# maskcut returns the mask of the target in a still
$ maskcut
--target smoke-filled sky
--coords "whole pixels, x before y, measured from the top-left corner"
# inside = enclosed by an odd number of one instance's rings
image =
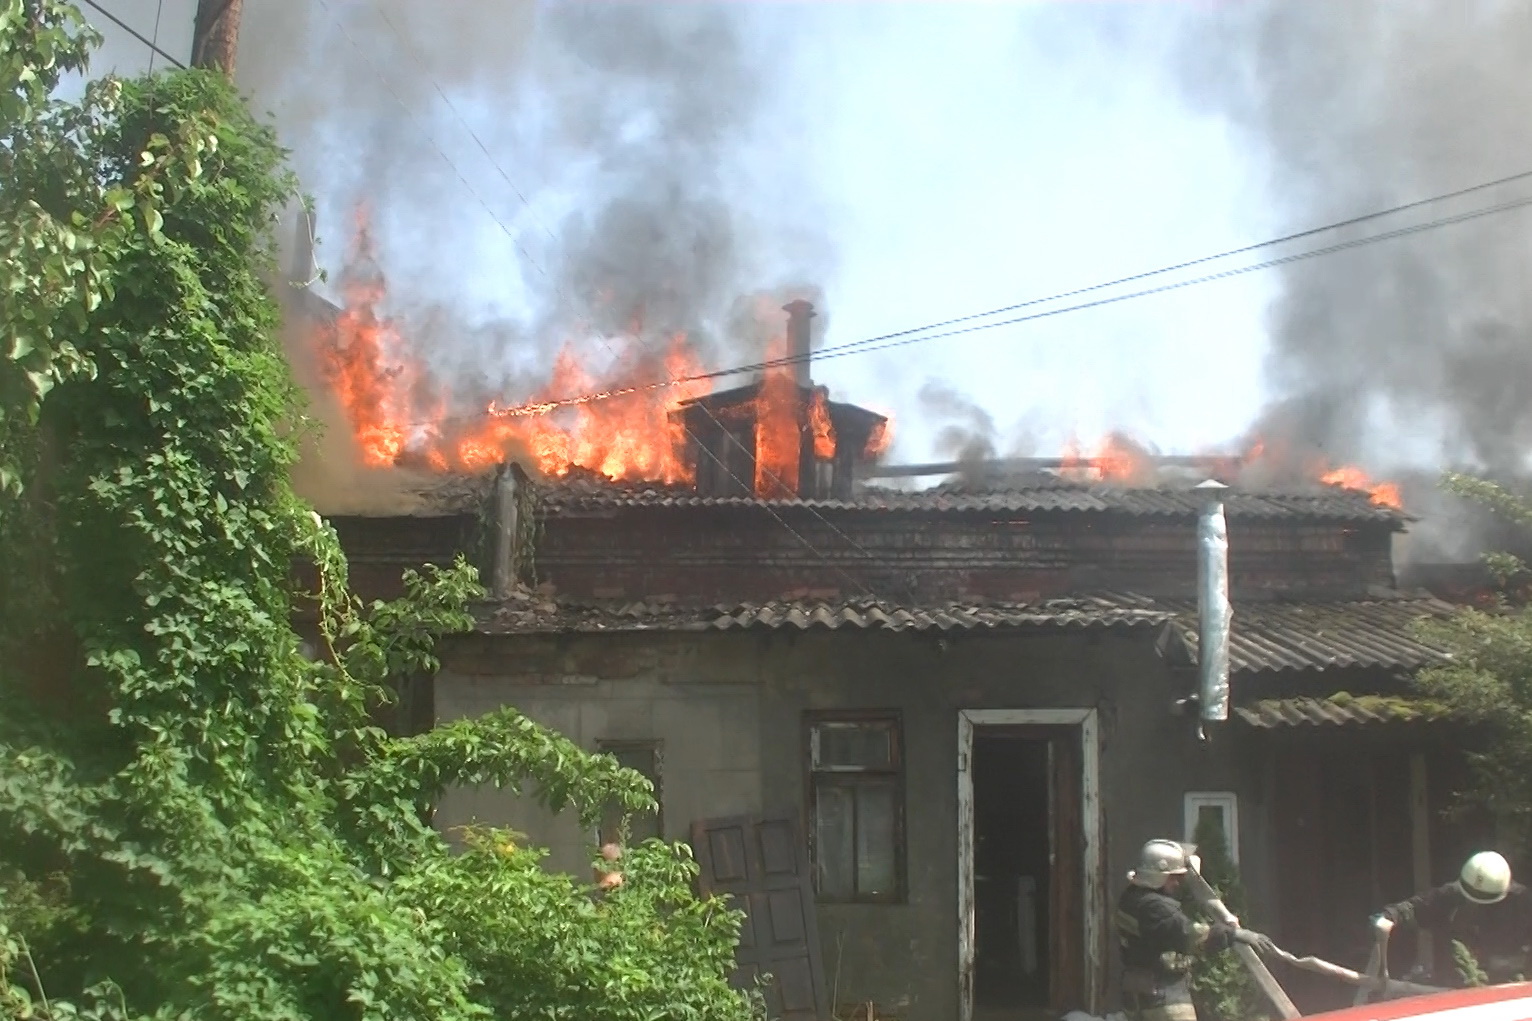
[[[837,344],[1109,280],[1532,168],[1532,9],[1522,0],[1274,0],[1234,4],[1176,2],[685,4],[372,0],[247,0],[239,59],[241,83],[274,112],[319,208],[322,264],[339,270],[356,202],[370,203],[391,296],[444,374],[497,385],[541,364],[581,319],[619,326],[636,316],[712,340],[724,358],[742,295],[807,287],[820,294],[824,343]],[[976,449],[1046,453],[1119,427],[1173,453],[1233,440],[1257,424],[1381,471],[1466,457],[1517,468],[1532,430],[1532,345],[1527,342],[1528,212],[1513,212],[1275,270],[984,333],[821,363],[813,374],[840,398],[895,414],[895,459],[921,460]],[[178,54],[189,46],[192,0],[107,0],[147,35],[159,10],[162,42]],[[103,65],[142,68],[143,49],[109,25]]]

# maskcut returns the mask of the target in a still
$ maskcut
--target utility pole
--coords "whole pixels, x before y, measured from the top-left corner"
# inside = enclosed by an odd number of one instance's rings
[[[198,0],[194,24],[191,65],[219,71],[232,81],[234,77],[238,35],[243,0]]]

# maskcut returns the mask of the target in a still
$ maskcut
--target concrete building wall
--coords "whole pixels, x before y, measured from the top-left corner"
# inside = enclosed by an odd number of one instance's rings
[[[444,721],[510,704],[593,749],[598,739],[651,739],[663,741],[666,836],[684,840],[692,820],[751,811],[805,813],[804,711],[833,709],[900,710],[905,742],[907,902],[890,905],[819,905],[823,966],[840,1002],[872,1000],[903,1017],[956,1017],[958,989],[957,717],[959,709],[1093,707],[1099,711],[1106,909],[1116,895],[1140,843],[1154,836],[1180,836],[1186,790],[1233,790],[1239,792],[1243,864],[1258,896],[1264,843],[1263,779],[1256,764],[1244,770],[1233,765],[1229,730],[1199,743],[1193,722],[1169,712],[1187,682],[1166,669],[1154,651],[1152,628],[1127,633],[1059,632],[950,638],[869,632],[576,636],[562,639],[474,638],[452,644],[437,689],[438,717]],[[504,792],[454,791],[438,810],[444,828],[475,819],[510,826],[553,848],[555,866],[583,872],[590,858],[590,836]]]

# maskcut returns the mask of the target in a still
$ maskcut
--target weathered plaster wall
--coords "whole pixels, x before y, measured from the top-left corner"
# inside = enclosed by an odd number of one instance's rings
[[[756,811],[804,813],[805,787],[802,712],[813,709],[902,709],[906,752],[907,903],[889,906],[821,905],[819,919],[826,977],[838,976],[839,1001],[873,1000],[907,1018],[954,1018],[957,1007],[957,710],[964,708],[1096,707],[1100,712],[1105,889],[1111,902],[1142,840],[1180,833],[1184,791],[1237,789],[1245,869],[1258,896],[1264,833],[1260,775],[1232,767],[1228,733],[1199,744],[1190,721],[1170,716],[1169,705],[1183,690],[1154,652],[1152,630],[1124,634],[1068,632],[951,638],[859,632],[464,639],[450,647],[436,695],[440,720],[512,704],[592,748],[599,738],[657,739],[664,742],[664,806],[667,837],[684,839],[692,819]],[[438,818],[446,828],[472,819],[509,825],[554,848],[557,866],[584,871],[589,859],[588,837],[503,792],[459,791],[445,799]]]

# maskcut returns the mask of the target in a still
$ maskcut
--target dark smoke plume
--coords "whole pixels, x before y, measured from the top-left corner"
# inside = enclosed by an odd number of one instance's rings
[[[1514,0],[1262,0],[1206,7],[1191,16],[1177,64],[1191,101],[1235,123],[1265,170],[1265,187],[1281,216],[1270,233],[1331,222],[1532,169],[1532,74],[1532,5]],[[1256,427],[1262,438],[1386,472],[1419,471],[1427,484],[1407,487],[1406,505],[1453,503],[1428,495],[1440,468],[1461,465],[1507,478],[1525,478],[1532,427],[1532,211],[1515,211],[1291,265],[1281,271],[1281,292],[1270,311],[1270,380],[1278,398]],[[1532,182],[1353,230],[1368,234],[1532,193]],[[1463,529],[1452,525],[1433,536],[1429,521],[1416,538],[1439,546],[1427,556],[1465,554]]]
[[[947,384],[933,379],[926,382],[918,392],[918,400],[933,422],[940,423],[932,446],[938,456],[966,463],[975,463],[993,458],[996,454],[996,424],[989,412]]]
[[[365,201],[389,280],[388,309],[460,411],[479,409],[490,396],[510,403],[537,395],[560,348],[567,344],[595,371],[644,351],[659,356],[673,335],[685,332],[703,361],[715,365],[758,360],[763,352],[734,326],[744,296],[810,292],[824,316],[821,287],[835,267],[812,188],[795,174],[791,148],[802,134],[798,113],[773,106],[793,72],[768,15],[738,6],[499,2],[467,0],[431,5],[405,0],[376,0],[367,4],[247,4],[239,64],[242,83],[271,108],[306,188],[320,198],[321,263],[334,275],[343,260],[354,206]],[[503,267],[504,280],[486,280],[487,266]],[[786,320],[778,302],[769,310],[773,322]]]

